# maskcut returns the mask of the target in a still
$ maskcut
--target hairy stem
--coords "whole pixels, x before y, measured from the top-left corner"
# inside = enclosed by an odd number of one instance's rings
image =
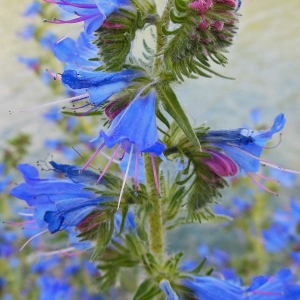
[[[165,44],[167,38],[163,35],[162,30],[162,26],[164,26],[168,27],[170,20],[169,15],[170,11],[174,4],[174,0],[168,0],[163,12],[162,16],[156,24],[156,53],[159,53],[162,49]],[[154,75],[158,70],[162,62],[162,57],[160,56],[156,57],[154,61],[153,71]]]
[[[153,210],[149,215],[148,219],[150,235],[150,246],[151,252],[157,256],[159,261],[163,261],[164,247],[164,232],[162,218],[162,214],[161,201],[159,197],[156,189],[154,176],[152,163],[150,155],[146,153],[145,158],[145,166],[147,185],[150,190],[150,200],[153,206]],[[159,164],[156,159],[156,176],[159,176]]]

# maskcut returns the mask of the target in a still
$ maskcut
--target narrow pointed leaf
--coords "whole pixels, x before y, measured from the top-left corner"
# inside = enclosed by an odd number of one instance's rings
[[[196,148],[201,148],[200,143],[191,125],[176,96],[172,89],[168,86],[163,86],[165,87],[159,87],[160,93],[162,97],[161,99],[163,103],[165,110],[170,114],[180,127],[187,137],[193,144]]]

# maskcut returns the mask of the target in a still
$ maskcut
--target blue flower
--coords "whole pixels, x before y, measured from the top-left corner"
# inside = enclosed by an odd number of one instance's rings
[[[40,290],[39,300],[52,300],[67,299],[71,299],[75,296],[75,292],[74,288],[69,285],[63,278],[56,278],[52,276],[46,275],[42,275],[38,277],[37,283]]]
[[[74,70],[80,69],[89,70],[94,69],[100,65],[100,61],[92,61],[88,59],[92,58],[97,57],[98,48],[92,43],[92,37],[86,37],[82,32],[76,41],[68,37],[56,43],[52,48],[52,50],[56,58],[63,62],[67,64],[65,69],[70,69]]]
[[[77,113],[78,116],[83,115],[96,109],[100,105],[112,96],[117,93],[132,85],[131,80],[136,77],[141,75],[142,72],[134,70],[127,69],[119,72],[114,73],[100,72],[94,72],[82,71],[68,70],[64,71],[61,77],[63,83],[75,90],[85,89],[88,93],[81,96],[77,101],[89,98],[89,105],[93,106],[85,113]],[[73,108],[75,110],[79,108]]]
[[[39,39],[41,46],[45,49],[51,49],[55,43],[57,39],[57,38],[51,31],[47,31],[40,37],[40,41]]]
[[[36,15],[37,14],[41,11],[41,6],[39,2],[37,1],[33,1],[32,3],[28,5],[23,13],[23,16],[27,17]]]
[[[263,300],[267,299],[278,300],[298,300],[300,295],[300,286],[293,283],[294,278],[290,270],[286,269],[282,269],[276,273],[273,277],[267,276],[259,276],[254,278],[250,286],[245,289],[246,294],[243,299],[248,300]]]
[[[93,211],[100,209],[99,203],[113,199],[97,195],[92,191],[85,189],[88,186],[95,183],[94,179],[97,174],[91,171],[87,171],[79,172],[80,168],[75,166],[61,165],[51,162],[51,164],[57,172],[65,173],[72,181],[52,178],[48,179],[41,179],[39,178],[37,169],[27,164],[19,165],[18,168],[22,173],[26,182],[19,185],[11,190],[11,194],[21,199],[26,201],[28,205],[34,207],[34,220],[39,228],[44,228],[47,226],[50,232],[54,233],[69,226],[76,226]]]
[[[242,170],[246,172],[255,172],[259,171],[260,161],[260,156],[268,140],[270,140],[274,134],[282,130],[285,124],[286,120],[283,114],[279,114],[275,119],[273,125],[269,131],[255,131],[243,128],[228,130],[209,130],[206,136],[202,137],[201,140],[207,142],[212,145],[222,149],[240,168]]]
[[[270,175],[272,176],[270,177],[277,179],[280,183],[280,185],[288,188],[293,187],[295,183],[296,178],[296,174],[292,173],[289,173],[281,170],[275,169],[271,169]]]
[[[53,107],[50,109],[45,113],[43,113],[43,117],[47,120],[53,122],[57,122],[61,120],[62,118],[62,114],[60,112],[59,108],[55,107]]]
[[[160,281],[159,286],[162,291],[166,294],[166,300],[179,300],[179,298],[175,292],[172,288],[168,280],[164,279]]]
[[[141,96],[136,99],[114,119],[110,127],[106,133],[101,129],[100,136],[105,140],[105,145],[109,148],[113,147],[118,144],[127,143],[134,144],[136,148],[139,152],[147,152],[152,153],[158,156],[164,151],[165,147],[162,143],[158,141],[158,132],[156,122],[155,107],[156,93],[154,89],[151,89],[147,95]]]
[[[43,1],[56,4],[61,8],[66,11],[71,13],[75,13],[77,17],[75,19],[67,20],[66,21],[57,19],[51,20],[46,20],[47,22],[57,24],[64,24],[71,23],[84,22],[84,27],[86,35],[88,36],[101,27],[107,16],[118,9],[120,7],[126,5],[130,5],[130,2],[127,0],[87,0],[83,1],[77,0],[71,0],[65,1],[63,0],[59,1],[47,0]]]
[[[259,108],[255,108],[251,110],[250,114],[250,118],[253,124],[257,125],[261,123],[262,118],[261,114],[261,110]]]
[[[277,224],[272,224],[269,229],[262,230],[262,235],[264,239],[264,246],[267,251],[271,253],[274,253],[282,250],[286,248],[288,244],[289,238],[288,234],[283,227]]]
[[[156,122],[155,108],[156,92],[153,88],[144,96],[141,96],[139,92],[132,102],[114,118],[107,132],[102,131],[101,129],[99,137],[104,139],[104,143],[99,147],[83,168],[84,169],[88,166],[97,153],[105,146],[111,148],[118,145],[111,158],[98,180],[104,175],[108,167],[123,147],[123,157],[129,153],[128,164],[125,173],[125,177],[121,191],[119,202],[121,198],[125,182],[128,175],[133,154],[135,154],[135,161],[134,180],[136,193],[138,189],[138,178],[140,174],[139,168],[140,164],[139,157],[143,151],[145,153],[150,153],[157,192],[160,196],[160,191],[154,159],[154,155],[164,157],[163,152],[165,149],[165,145],[158,141],[158,132]]]
[[[31,57],[32,58],[22,56],[18,56],[18,58],[19,62],[20,62],[25,65],[26,65],[26,67],[32,70],[37,71],[39,67],[40,62],[39,58]]]
[[[254,177],[251,173],[264,180],[277,181],[272,178],[265,177],[258,172],[260,168],[260,164],[269,166],[273,168],[292,173],[300,174],[300,172],[282,168],[275,164],[264,159],[260,158],[263,151],[266,147],[266,143],[271,139],[274,134],[282,130],[285,124],[286,120],[282,113],[275,117],[274,123],[270,130],[266,130],[256,131],[243,128],[228,130],[209,130],[206,136],[201,137],[200,139],[203,143],[203,148],[216,147],[220,149],[239,166],[241,172],[246,174],[261,188],[273,194],[278,195],[278,194],[268,189]]]
[[[213,277],[205,276],[193,276],[193,280],[191,279],[187,279],[183,281],[183,285],[190,289],[193,295],[198,298],[202,300],[223,300],[227,299],[234,300],[242,300],[244,292],[242,288],[234,285],[225,281]]]
[[[17,32],[18,36],[22,37],[24,40],[28,40],[32,38],[34,35],[35,30],[35,26],[33,24],[29,24],[21,31],[19,31]]]

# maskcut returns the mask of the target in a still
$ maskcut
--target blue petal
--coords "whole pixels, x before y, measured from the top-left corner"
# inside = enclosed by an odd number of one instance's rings
[[[39,175],[38,170],[34,167],[28,164],[19,164],[17,167],[17,169],[21,172],[23,176],[25,181],[29,184],[33,183],[37,180],[39,179]]]
[[[107,73],[103,72],[84,72],[80,71],[78,72],[74,70],[65,70],[62,75],[62,81],[63,83],[68,85],[73,89],[77,89],[88,88],[92,86],[100,86],[103,81],[108,79],[108,80],[112,78],[114,74]]]
[[[107,17],[99,12],[99,15],[98,15],[94,18],[89,19],[84,22],[84,29],[87,36],[89,36],[95,31],[100,28],[103,23],[103,22],[106,18]]]
[[[259,171],[260,164],[259,160],[252,157],[241,151],[240,150],[228,145],[220,145],[220,146],[228,156],[238,164],[241,169],[247,172],[255,172]]]
[[[237,287],[227,282],[213,277],[203,276],[194,276],[195,281],[189,280],[184,281],[185,285],[193,291],[196,297],[198,297],[202,300],[223,300],[227,299],[234,300],[243,300],[243,290],[239,287]]]
[[[52,234],[60,230],[62,225],[64,221],[64,217],[60,215],[59,214],[58,216],[56,211],[46,211],[44,217],[45,222],[49,223],[48,228],[49,230]]]
[[[119,92],[128,86],[128,82],[124,81],[114,83],[102,85],[100,89],[97,85],[97,87],[89,87],[88,91],[90,98],[90,103],[94,104],[94,105],[98,106],[109,98],[116,93]]]
[[[168,280],[166,280],[164,279],[160,281],[159,286],[162,291],[166,294],[166,300],[179,300],[178,296],[172,288]]]
[[[55,170],[60,171],[64,173],[66,177],[70,178],[74,183],[89,184],[95,184],[99,178],[99,174],[96,173],[92,171],[88,170],[81,171],[81,168],[77,166],[71,165],[62,164],[58,164],[53,161],[49,162],[54,168]],[[103,178],[99,183],[99,184],[103,184],[105,181]]]
[[[53,45],[52,50],[56,58],[63,62],[69,62],[76,58],[77,54],[78,55],[76,51],[76,42],[72,39],[68,37]]]
[[[155,108],[156,93],[153,88],[148,94],[143,97],[140,97],[136,99],[114,119],[107,133],[101,130],[100,135],[104,138],[106,146],[110,148],[124,141],[128,141],[136,146],[137,150],[141,152],[151,149],[156,155],[160,155],[165,148],[165,146],[159,147],[158,142],[158,135],[156,123]]]

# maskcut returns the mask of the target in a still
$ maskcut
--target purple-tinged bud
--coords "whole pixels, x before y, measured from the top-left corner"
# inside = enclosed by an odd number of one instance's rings
[[[222,30],[224,26],[224,22],[217,20],[213,20],[212,26],[217,30]]]
[[[198,10],[198,13],[199,15],[204,13],[208,11],[211,8],[212,4],[212,0],[195,0],[195,1],[189,4],[189,7],[193,9]]]
[[[122,29],[125,27],[121,24],[118,24],[110,22],[106,20],[105,20],[102,25],[103,27],[108,28],[118,29]]]
[[[211,155],[211,158],[206,158],[202,159],[203,163],[207,165],[214,173],[221,177],[225,177],[232,176],[236,175],[238,171],[237,165],[235,164],[233,160],[223,153],[210,150],[206,151]]]
[[[129,102],[121,103],[123,104],[117,104],[122,101],[122,98],[118,98],[110,103],[106,106],[104,111],[106,116],[108,117],[111,122],[119,113],[121,113],[129,104]]]
[[[204,15],[201,16],[201,21],[198,25],[198,28],[202,30],[206,29],[207,27],[208,29],[209,24],[210,23],[206,20]]]
[[[236,0],[215,0],[216,3],[221,3],[232,7],[235,8],[237,7],[239,2]]]

